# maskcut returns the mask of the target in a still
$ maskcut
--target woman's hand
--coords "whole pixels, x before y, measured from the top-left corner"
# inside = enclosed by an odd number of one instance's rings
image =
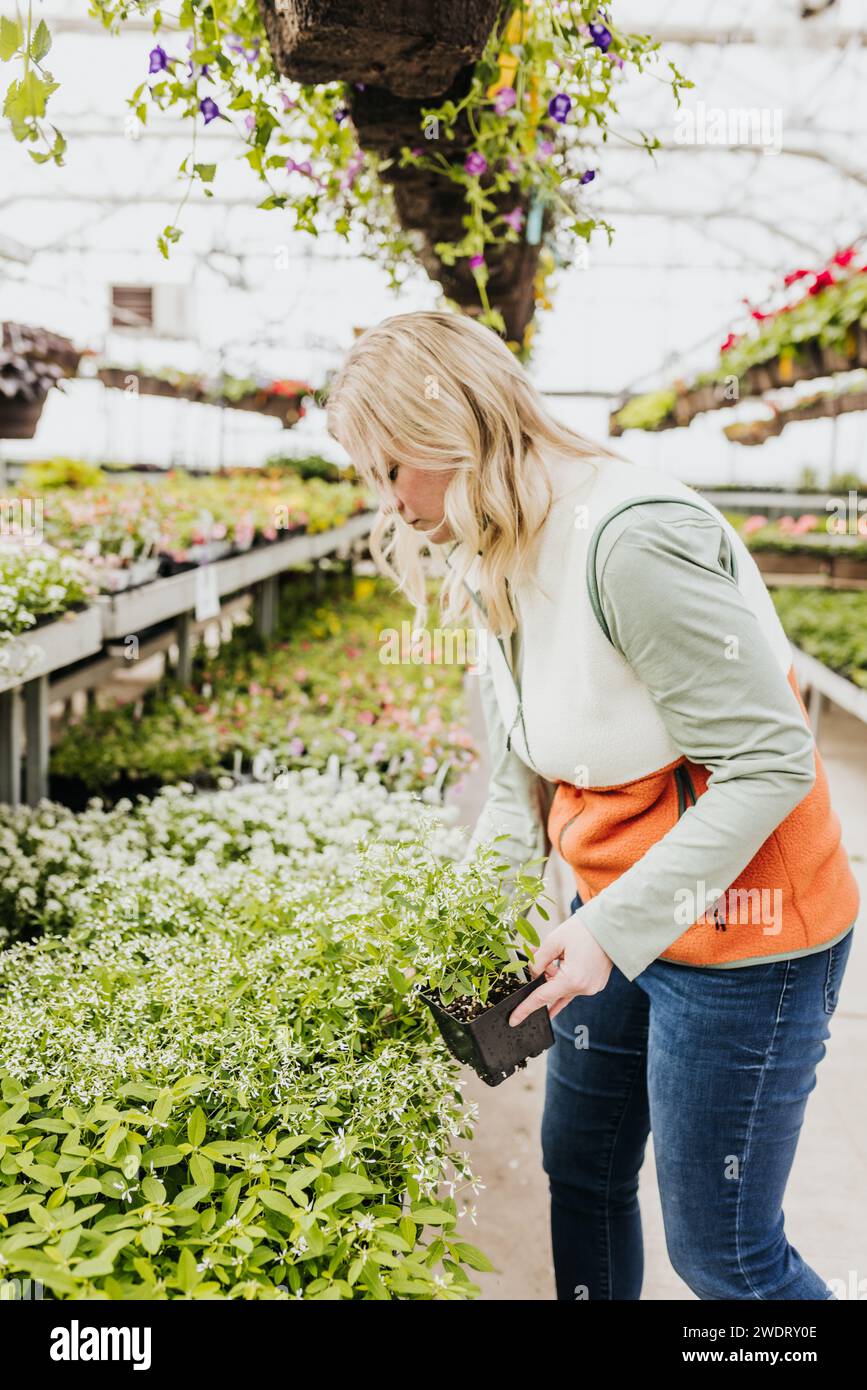
[[[548,1005],[551,1020],[577,995],[591,995],[604,990],[614,964],[581,921],[579,910],[548,935],[534,952],[529,972],[534,979],[544,970],[548,982],[535,990],[511,1013],[509,1020],[510,1026],[518,1026],[531,1012]]]

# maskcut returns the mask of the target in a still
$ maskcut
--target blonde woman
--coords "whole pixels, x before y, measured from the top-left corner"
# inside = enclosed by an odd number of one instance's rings
[[[639,1299],[644,1268],[637,1178],[652,1130],[668,1252],[676,1270],[699,1299],[825,1300],[835,1295],[786,1238],[781,1202],[850,950],[860,897],[792,665],[791,650],[752,555],[720,512],[685,483],[633,464],[557,422],[504,342],[466,316],[417,311],[388,318],[355,341],[329,394],[329,430],[384,499],[371,541],[378,562],[425,615],[425,552],[445,560],[440,604],[445,625],[471,624],[489,633],[487,666],[480,677],[492,768],[488,797],[467,852],[499,832],[513,866],[556,850],[575,874],[572,914],[549,933],[534,955],[534,971],[548,978],[511,1016],[514,1025],[535,1008],[548,1007],[556,1040],[548,1054],[542,1149],[551,1198],[551,1230],[557,1299]]]

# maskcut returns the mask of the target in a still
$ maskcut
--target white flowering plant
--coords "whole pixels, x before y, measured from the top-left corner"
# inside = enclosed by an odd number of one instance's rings
[[[127,798],[108,808],[97,797],[78,814],[58,803],[43,801],[36,807],[0,805],[0,943],[45,932],[64,933],[89,920],[96,885],[105,882],[116,895],[121,876],[133,884],[143,885],[145,866],[154,864],[170,883],[183,867],[184,883],[202,882],[204,898],[243,896],[252,870],[282,882],[291,878],[339,880],[350,873],[354,849],[373,839],[392,845],[412,863],[421,825],[429,852],[436,861],[461,858],[466,834],[456,823],[456,806],[429,807],[410,791],[389,792],[372,774],[362,779],[348,767],[336,775],[305,769],[280,773],[274,781],[197,795],[190,784],[166,788],[153,798],[131,803]],[[152,872],[147,889],[157,891]]]
[[[0,644],[35,626],[42,620],[58,616],[69,609],[84,604],[96,590],[89,568],[80,558],[60,553],[52,546],[44,544],[31,545],[15,543],[0,543]]]
[[[304,771],[290,785],[196,798],[177,790],[139,808],[90,809],[77,823],[75,882],[63,928],[0,952],[0,1128],[6,1145],[0,1165],[0,1262],[5,1274],[39,1279],[54,1298],[467,1299],[479,1293],[468,1272],[492,1265],[457,1229],[477,1180],[454,1141],[471,1137],[474,1109],[461,1103],[456,1067],[412,986],[418,974],[456,963],[456,952],[481,948],[481,962],[501,967],[501,930],[479,900],[499,901],[499,852],[491,845],[467,865],[455,862],[464,837],[442,814],[406,795]],[[73,834],[72,817],[46,804],[4,814],[4,848],[17,832],[25,849],[3,882],[22,872],[30,848],[49,883],[28,885],[59,902],[70,885],[59,862]]]

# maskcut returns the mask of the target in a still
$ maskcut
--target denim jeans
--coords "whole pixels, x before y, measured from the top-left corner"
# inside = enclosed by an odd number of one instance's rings
[[[606,987],[596,995],[576,997],[551,1021],[556,1041],[548,1051],[542,1134],[543,1165],[549,1181],[551,1233],[557,1300],[639,1300],[643,1281],[643,1250],[638,1185],[648,1134],[652,1132],[667,1251],[673,1267],[699,1300],[826,1300],[835,1296],[785,1237],[782,1203],[808,1097],[814,1088],[855,929],[833,946],[808,956],[730,969],[690,967],[657,959],[631,982],[614,966]]]

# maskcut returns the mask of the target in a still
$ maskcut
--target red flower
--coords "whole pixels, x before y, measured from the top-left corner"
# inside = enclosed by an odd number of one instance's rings
[[[854,247],[850,247],[836,253],[832,259],[831,264],[844,268],[848,267],[855,256],[856,252]]]
[[[812,273],[808,270],[804,269],[798,269],[785,276],[784,281],[784,285],[788,287]]]
[[[808,292],[811,296],[819,293],[835,283],[832,275],[830,271],[826,269],[816,275],[815,281]]]
[[[312,389],[306,382],[288,379],[274,380],[268,388],[269,393],[282,396],[293,397],[310,394]]]
[[[730,332],[725,340],[720,347],[720,352],[723,353],[730,350],[740,340],[740,336]]]

